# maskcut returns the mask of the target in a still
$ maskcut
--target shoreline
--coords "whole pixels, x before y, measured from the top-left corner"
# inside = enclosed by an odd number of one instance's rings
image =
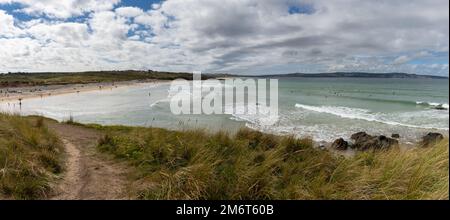
[[[115,82],[106,82],[96,83],[76,84],[53,85],[45,86],[36,86],[14,87],[8,87],[0,88],[0,102],[10,102],[38,98],[68,94],[96,91],[103,90],[109,90],[119,88],[138,86],[142,84],[149,83],[160,83],[169,82],[166,80],[152,80],[138,80]]]
[[[58,85],[40,86],[10,87],[0,88],[0,103],[13,102],[18,102],[25,100],[61,95],[95,91],[108,90],[138,86],[151,83],[159,84],[171,82],[168,80],[149,79],[151,80],[136,80],[116,82],[87,83],[85,84],[70,84]],[[299,136],[296,138],[310,138],[314,142],[314,146],[320,148],[326,148],[330,149],[333,142],[333,140],[326,141],[320,140],[306,136]],[[415,145],[418,140],[401,140],[403,139],[398,139],[401,144],[405,149]],[[276,133],[258,130],[260,129],[249,128],[267,134],[281,135]],[[443,130],[437,129],[436,132],[443,133],[447,137],[447,133]],[[343,139],[347,140],[351,137],[342,137]],[[124,126],[135,127],[128,125],[122,125]],[[348,151],[344,154],[350,153]],[[295,134],[289,134],[296,136]],[[386,134],[389,138],[389,134]],[[345,152],[341,151],[339,152],[343,153]],[[168,128],[160,127],[166,129]]]

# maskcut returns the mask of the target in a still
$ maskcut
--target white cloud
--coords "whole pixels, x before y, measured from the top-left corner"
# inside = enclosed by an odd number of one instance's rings
[[[401,55],[403,56],[400,56],[393,61],[393,64],[403,64],[408,62],[412,60],[411,58],[405,55]]]
[[[400,56],[396,58],[393,62],[394,65],[404,64],[411,61],[415,59],[431,56],[433,55],[428,52],[429,51],[421,51],[419,52],[414,54],[408,55],[410,56],[404,55]]]
[[[419,50],[439,50],[448,46],[448,10],[446,1],[412,1],[407,4],[405,2],[340,0],[336,1],[307,1],[316,9],[314,14],[288,14],[288,6],[306,2],[304,1],[280,1],[232,0],[228,1],[172,0],[164,3],[158,11],[163,11],[175,19],[169,23],[170,29],[157,29],[154,41],[161,43],[170,42],[182,45],[187,53],[194,54],[200,59],[213,58],[213,62],[208,64],[208,69],[222,71],[232,71],[237,69],[251,72],[253,67],[263,65],[276,65],[293,63],[306,64],[320,64],[324,69],[344,63],[353,67],[357,66],[352,63],[355,56],[365,55],[369,57],[390,56],[394,54],[409,54]],[[358,65],[364,68],[383,65]],[[293,51],[295,55],[287,57],[283,55]],[[380,64],[386,61],[379,59]]]
[[[151,5],[151,7],[153,10],[157,10],[160,9],[161,5],[162,4],[154,3]]]
[[[78,16],[83,15],[83,13],[99,11],[110,10],[114,7],[113,6],[120,2],[120,0],[0,0],[0,4],[20,3],[25,6],[21,11],[29,14],[40,15],[44,14],[50,17],[63,18],[68,18],[72,16]]]
[[[15,26],[14,23],[14,17],[8,14],[5,11],[1,10],[0,11],[0,37],[12,37],[17,36],[23,34],[23,31]]]
[[[435,73],[448,75],[448,66],[416,65],[408,64],[410,60],[448,57],[449,17],[448,0],[424,1],[420,0],[402,1],[381,0],[377,1],[345,0],[226,0],[170,0],[152,5],[152,9],[147,11],[134,7],[113,8],[120,0],[69,0],[65,1],[49,0],[0,0],[0,3],[19,2],[25,5],[23,12],[59,18],[68,18],[88,13],[87,18],[78,22],[59,20],[37,19],[25,22],[15,21],[12,16],[0,11],[0,37],[14,38],[20,35],[33,37],[22,41],[20,46],[11,39],[2,39],[4,43],[20,47],[14,58],[8,53],[0,53],[0,71],[5,70],[25,68],[38,71],[47,70],[59,70],[122,69],[135,68],[180,71],[198,70],[219,72],[262,73],[341,71],[372,71],[376,72],[401,71],[424,73]],[[289,14],[289,6],[306,7],[314,8],[308,13]],[[28,54],[24,48],[29,45]],[[39,51],[34,51],[37,43]]]
[[[122,7],[115,9],[115,11],[119,16],[128,17],[136,17],[143,14],[144,13],[142,9],[135,7]]]
[[[59,44],[64,47],[76,47],[82,45],[82,43],[89,39],[89,34],[87,25],[82,23],[64,23],[50,24],[40,23],[29,28],[27,31],[28,34],[34,37],[43,43],[48,43],[50,42]]]

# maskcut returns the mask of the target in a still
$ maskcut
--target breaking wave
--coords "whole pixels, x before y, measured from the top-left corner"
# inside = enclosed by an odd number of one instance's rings
[[[381,123],[394,126],[399,126],[415,128],[432,129],[449,130],[449,128],[445,128],[429,126],[422,126],[404,123],[399,122],[391,120],[389,120],[386,116],[381,114],[373,113],[369,110],[365,109],[344,107],[334,106],[313,106],[301,104],[296,104],[295,107],[303,109],[310,111],[329,114],[337,116],[343,118],[359,120],[365,120],[365,121]]]
[[[429,106],[435,108],[440,108],[447,109],[448,111],[449,107],[449,104],[445,103],[441,103],[427,102],[418,101],[417,103],[416,101],[416,105]]]

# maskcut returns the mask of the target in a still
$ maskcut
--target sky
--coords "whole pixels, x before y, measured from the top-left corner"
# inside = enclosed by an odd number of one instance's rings
[[[313,73],[347,71],[380,72],[399,72],[449,76],[449,0],[443,0],[233,0],[9,0],[0,0],[0,72],[85,71],[98,70],[145,70],[222,73],[249,74]]]

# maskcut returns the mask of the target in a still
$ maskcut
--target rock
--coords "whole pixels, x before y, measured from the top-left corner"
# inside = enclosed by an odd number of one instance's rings
[[[392,147],[398,146],[399,144],[398,140],[381,135],[381,136],[376,137],[376,143],[377,143],[376,147],[379,149],[388,149]]]
[[[375,136],[371,136],[364,132],[361,132],[354,134],[350,137],[354,140],[354,144],[353,147],[359,150],[365,151],[368,150],[379,150],[390,149],[390,148],[398,146],[399,143],[398,140],[384,136],[385,135]]]
[[[423,137],[422,140],[421,145],[424,147],[428,147],[432,146],[441,141],[445,138],[444,137],[442,134],[438,133],[429,133]]]
[[[395,134],[395,133],[391,135],[392,138],[399,139],[400,137],[400,135],[399,134]]]
[[[369,135],[365,132],[360,132],[353,134],[351,137],[351,139],[355,141],[355,143],[359,142],[363,142],[367,141],[372,138],[374,137],[370,135]]]
[[[338,139],[333,142],[331,146],[333,149],[340,150],[347,150],[349,146],[348,142],[343,139],[344,138],[340,138]]]

